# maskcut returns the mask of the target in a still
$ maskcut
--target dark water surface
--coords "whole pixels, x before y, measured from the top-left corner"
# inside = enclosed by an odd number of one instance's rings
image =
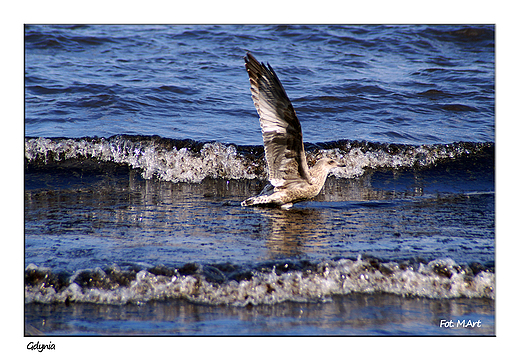
[[[287,302],[270,306],[243,307],[214,306],[192,303],[176,299],[165,302],[155,301],[140,305],[115,306],[111,305],[73,304],[66,306],[47,304],[30,304],[26,306],[26,331],[35,333],[42,331],[49,335],[169,335],[371,335],[490,335],[494,333],[494,301],[483,299],[462,299],[432,300],[417,298],[407,298],[385,294],[366,295],[353,294],[348,296],[334,297],[332,302],[322,303],[299,303]],[[442,319],[446,321],[443,325],[453,321],[453,327],[439,327]],[[469,327],[480,320],[480,326]]]
[[[416,26],[412,25],[394,26],[230,26],[42,26],[27,26],[25,34],[26,136],[59,137],[109,136],[117,134],[158,135],[168,138],[243,144],[261,144],[257,115],[251,101],[247,76],[242,59],[247,48],[261,61],[270,63],[278,74],[301,120],[305,142],[320,142],[348,139],[407,144],[448,143],[459,141],[487,142],[494,140],[494,26]]]

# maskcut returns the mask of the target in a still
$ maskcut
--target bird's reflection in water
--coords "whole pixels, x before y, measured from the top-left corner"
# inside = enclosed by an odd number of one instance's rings
[[[324,227],[325,221],[321,212],[313,209],[291,209],[290,211],[274,208],[264,208],[262,211],[268,221],[268,236],[266,241],[266,245],[273,258],[277,258],[289,256],[298,256],[306,253],[305,248],[316,246],[323,242],[328,232]]]

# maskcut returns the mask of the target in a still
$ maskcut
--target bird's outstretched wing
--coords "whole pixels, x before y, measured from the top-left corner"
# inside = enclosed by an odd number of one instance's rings
[[[282,188],[288,185],[301,182],[310,183],[310,176],[303,145],[301,127],[292,105],[279,79],[269,64],[260,63],[248,52],[245,58],[245,66],[249,76],[253,101],[259,115],[263,138],[266,158],[269,170],[269,179],[273,186]]]

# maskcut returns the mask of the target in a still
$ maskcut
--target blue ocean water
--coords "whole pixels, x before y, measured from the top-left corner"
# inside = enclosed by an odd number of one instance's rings
[[[72,26],[26,25],[25,30],[25,314],[26,334],[180,334],[269,334],[457,334],[494,335],[495,264],[494,105],[494,25],[303,25],[299,26],[263,25],[90,25]],[[289,210],[241,208],[240,201],[260,191],[267,180],[261,133],[242,58],[247,51],[275,68],[301,121],[307,157],[311,163],[325,154],[346,166],[333,172],[320,195]],[[444,330],[438,326],[439,319],[483,321],[485,327]]]
[[[170,138],[242,144],[261,144],[257,115],[252,103],[242,57],[248,49],[261,61],[270,63],[282,81],[301,121],[305,142],[322,142],[344,139],[413,144],[449,143],[459,141],[482,142],[494,141],[494,26],[472,26],[450,25],[340,26],[326,25],[280,26],[240,25],[196,26],[41,26],[26,26],[25,36],[26,136],[47,137],[106,137],[118,134],[153,135]]]

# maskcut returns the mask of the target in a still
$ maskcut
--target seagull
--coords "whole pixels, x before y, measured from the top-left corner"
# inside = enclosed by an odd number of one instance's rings
[[[245,66],[249,76],[253,101],[259,116],[264,145],[265,156],[268,168],[269,182],[259,195],[244,200],[240,205],[245,206],[272,205],[287,209],[291,208],[294,203],[308,200],[318,195],[324,184],[330,169],[344,166],[329,158],[320,159],[312,168],[308,168],[304,149],[301,126],[293,107],[280,81],[271,66],[260,63],[248,52],[245,57]]]

